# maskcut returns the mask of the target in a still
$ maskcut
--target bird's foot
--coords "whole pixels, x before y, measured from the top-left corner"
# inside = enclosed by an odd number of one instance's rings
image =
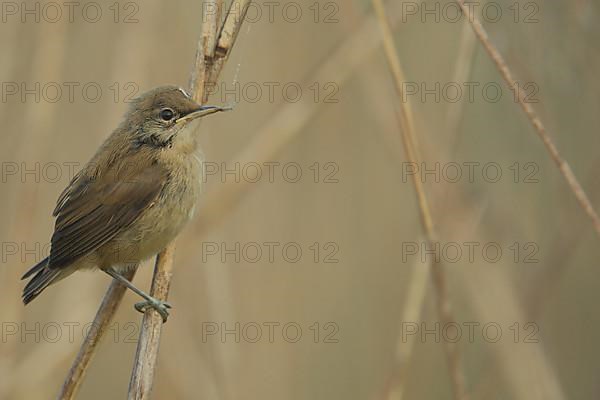
[[[141,313],[145,313],[148,308],[152,308],[156,310],[160,314],[162,318],[164,323],[166,322],[169,315],[168,309],[173,307],[167,302],[166,302],[153,298],[152,299],[137,303],[134,306],[137,311]]]

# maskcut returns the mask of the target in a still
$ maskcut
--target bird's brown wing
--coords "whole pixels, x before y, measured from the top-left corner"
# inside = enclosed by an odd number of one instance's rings
[[[59,198],[54,214],[57,218],[54,233],[51,240],[51,248],[48,267],[52,269],[64,267],[95,250],[110,240],[133,223],[147,208],[151,207],[165,185],[167,174],[165,170],[157,164],[143,166],[130,164],[128,169],[115,173],[110,170],[102,176],[92,178],[84,174],[78,174]]]

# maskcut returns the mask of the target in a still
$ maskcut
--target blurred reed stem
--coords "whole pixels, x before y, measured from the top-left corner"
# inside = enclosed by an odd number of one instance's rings
[[[372,0],[373,5],[380,25],[386,57],[394,79],[395,87],[399,101],[399,120],[406,156],[409,162],[417,165],[420,159],[416,142],[415,131],[411,109],[407,101],[401,101],[404,97],[402,86],[405,79],[398,53],[397,53],[392,31],[389,23],[386,17],[385,10],[382,0]],[[455,400],[464,400],[468,398],[466,390],[464,371],[461,355],[457,345],[444,340],[444,346]],[[433,261],[431,265],[433,283],[436,295],[436,306],[440,318],[446,326],[454,322],[450,301],[447,288],[447,283],[441,263]],[[417,196],[421,221],[428,243],[428,247],[432,248],[437,241],[437,234],[435,230],[431,212],[422,182],[417,174],[413,174],[413,183]]]
[[[552,159],[557,166],[580,205],[583,210],[589,217],[598,235],[600,235],[600,218],[590,202],[589,198],[565,159],[560,154],[554,142],[548,134],[546,129],[541,119],[527,100],[525,90],[520,89],[517,81],[514,79],[513,74],[506,62],[498,50],[490,40],[480,21],[474,14],[471,8],[467,7],[464,0],[456,0],[470,23],[477,37],[496,66],[509,88],[516,91],[516,97],[519,104],[534,128],[536,133],[542,141]]]

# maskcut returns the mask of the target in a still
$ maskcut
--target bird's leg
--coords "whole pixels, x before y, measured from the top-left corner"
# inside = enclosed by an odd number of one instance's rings
[[[154,308],[161,316],[163,320],[163,323],[166,322],[169,315],[168,309],[172,306],[168,303],[155,298],[149,295],[136,287],[128,280],[111,268],[102,270],[112,277],[143,298],[145,301],[135,304],[134,306],[137,311],[144,313],[148,307]]]

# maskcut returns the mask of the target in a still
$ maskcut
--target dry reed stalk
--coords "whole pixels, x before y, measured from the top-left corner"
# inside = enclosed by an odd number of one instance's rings
[[[94,329],[89,330],[77,356],[74,361],[57,398],[61,400],[69,400],[75,398],[92,359],[96,351],[103,334],[111,321],[123,298],[127,288],[116,281],[113,280],[97,312],[92,325]],[[132,280],[136,270],[130,270],[123,274],[126,279]]]
[[[128,392],[128,399],[149,399],[153,384],[154,373],[157,362],[158,352],[162,330],[163,321],[161,316],[156,312],[145,311],[143,318],[138,342]],[[164,301],[167,299],[173,271],[173,259],[175,248],[175,244],[173,241],[167,248],[157,255],[150,295]]]
[[[394,79],[395,87],[399,98],[404,98],[402,84],[405,80],[399,57],[395,45],[391,28],[385,14],[385,9],[382,0],[372,0],[379,22],[383,39],[385,54]],[[438,313],[445,326],[454,322],[451,306],[447,289],[447,284],[442,265],[438,262],[433,262],[431,266],[433,283],[436,295],[436,304]],[[463,400],[468,398],[466,388],[461,355],[456,344],[445,341],[444,346],[455,399]],[[400,101],[399,118],[406,156],[409,162],[417,164],[420,159],[416,142],[412,113],[407,102]],[[438,241],[430,209],[422,182],[418,176],[413,174],[413,183],[418,200],[421,222],[428,242],[431,246]]]
[[[467,17],[477,37],[496,66],[509,88],[516,90],[516,97],[520,106],[533,126],[536,133],[543,143],[551,157],[566,181],[581,207],[590,219],[598,235],[600,235],[600,218],[590,202],[589,198],[565,159],[560,154],[554,142],[548,134],[546,129],[541,119],[527,100],[525,91],[519,89],[518,83],[513,77],[512,72],[498,50],[490,40],[480,21],[474,14],[470,8],[466,6],[464,0],[456,0],[463,12]]]
[[[195,100],[202,104],[206,102],[209,92],[206,87],[215,84],[225,62],[230,54],[244,19],[250,0],[234,0],[229,9],[226,19],[220,27],[218,23],[218,12],[205,15],[203,30],[196,54],[196,60],[191,80],[190,89]],[[129,399],[148,399],[151,393],[163,322],[161,316],[154,309],[147,309],[144,315],[129,387]],[[150,295],[163,301],[167,300],[173,269],[173,259],[176,245],[172,243],[161,253],[157,257]],[[222,5],[222,1],[212,1],[211,5],[220,9]],[[197,72],[196,68],[202,69]]]

